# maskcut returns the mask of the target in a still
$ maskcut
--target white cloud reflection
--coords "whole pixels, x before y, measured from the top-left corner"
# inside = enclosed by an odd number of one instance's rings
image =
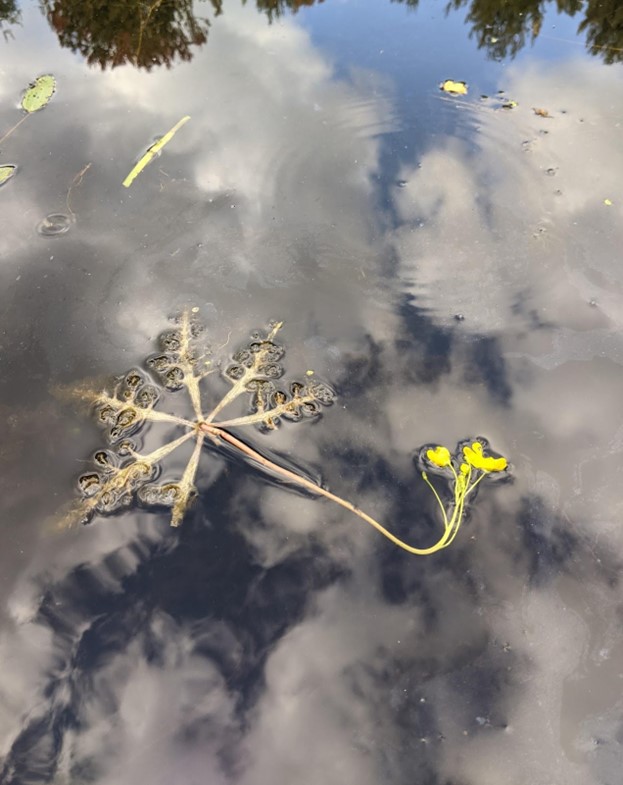
[[[536,593],[518,585],[486,556],[485,536],[500,537],[501,518],[486,527],[478,520],[482,580],[492,596],[507,600],[486,613],[494,640],[505,641],[514,661],[508,665],[505,729],[497,729],[485,712],[479,722],[491,730],[479,733],[450,722],[450,744],[440,766],[447,778],[485,785],[562,780],[571,783],[598,782],[617,756],[618,741],[612,723],[603,737],[591,736],[586,728],[604,727],[598,718],[617,710],[619,694],[603,691],[613,672],[600,667],[598,649],[609,650],[618,599],[597,587],[621,561],[621,465],[620,392],[623,384],[621,327],[623,323],[622,277],[617,250],[623,245],[621,172],[623,168],[618,111],[623,96],[618,70],[580,61],[551,65],[535,63],[506,69],[504,89],[519,105],[514,111],[491,111],[492,100],[477,104],[463,117],[476,126],[473,144],[449,137],[423,154],[419,167],[406,167],[400,176],[408,183],[395,197],[401,221],[395,235],[403,284],[430,318],[456,334],[465,333],[462,352],[468,352],[474,332],[497,340],[512,394],[508,408],[495,406],[484,389],[465,384],[466,358],[458,353],[444,382],[419,400],[428,413],[423,427],[429,438],[451,438],[469,423],[513,459],[518,485],[504,494],[505,504],[526,494],[537,494],[553,512],[524,512],[525,536],[532,537],[527,552],[537,559],[556,557],[535,532],[560,530],[559,558],[575,537],[585,554],[570,567],[578,575]],[[408,394],[396,390],[389,401],[397,441],[407,447],[401,428],[411,405]],[[602,699],[589,706],[584,697],[591,683]],[[535,117],[531,107],[548,108],[552,118]],[[573,687],[578,678],[585,682],[581,691]]]
[[[190,299],[206,307],[217,331],[264,323],[267,313],[287,319],[293,364],[338,379],[343,366],[367,370],[375,385],[365,408],[357,397],[326,417],[331,436],[291,429],[274,436],[271,446],[323,468],[323,474],[384,520],[391,519],[393,489],[381,480],[358,489],[357,472],[375,477],[375,461],[406,487],[416,483],[411,450],[428,439],[449,443],[479,431],[512,458],[518,482],[479,504],[452,561],[383,562],[385,543],[341,511],[250,480],[230,510],[235,529],[267,576],[316,545],[342,573],[328,588],[306,587],[304,569],[294,577],[306,597],[301,611],[287,615],[294,600],[285,590],[271,600],[289,625],[262,644],[247,703],[229,682],[221,657],[245,659],[245,631],[214,617],[198,625],[174,619],[157,606],[129,642],[118,644],[92,671],[72,659],[94,619],[60,607],[57,635],[37,615],[45,586],[72,581],[80,566],[89,574],[91,591],[123,597],[127,580],[152,558],[162,530],[142,516],[95,526],[54,547],[44,542],[10,595],[0,652],[0,748],[4,754],[35,718],[63,713],[74,675],[85,680],[78,685],[78,727],[63,730],[57,781],[71,781],[82,768],[99,785],[157,783],[412,783],[422,772],[475,785],[516,785],[527,782],[598,783],[593,754],[582,750],[598,712],[565,714],[571,681],[596,658],[583,647],[604,637],[587,622],[597,607],[612,615],[617,600],[611,591],[580,594],[581,580],[531,587],[529,569],[518,512],[525,497],[537,493],[554,511],[543,525],[555,529],[559,517],[594,549],[620,547],[618,481],[622,440],[616,427],[620,384],[620,269],[612,249],[621,246],[621,152],[614,115],[604,106],[621,104],[616,74],[589,63],[507,72],[507,91],[520,103],[517,112],[473,111],[479,127],[475,151],[454,138],[432,148],[399,176],[408,182],[395,196],[400,225],[384,234],[376,211],[372,176],[379,166],[380,133],[396,127],[389,88],[375,74],[357,73],[341,80],[294,19],[270,27],[254,13],[229,9],[192,65],[152,76],[118,68],[81,85],[79,63],[61,60],[68,103],[92,91],[103,99],[80,132],[80,166],[91,158],[102,179],[84,180],[77,229],[53,247],[60,272],[75,278],[86,258],[97,258],[72,289],[71,322],[58,346],[58,309],[44,299],[40,331],[52,375],[62,369],[72,337],[86,356],[137,362],[170,311]],[[399,293],[411,293],[432,321],[453,330],[449,371],[429,385],[402,378],[394,337],[408,338],[388,306],[382,271],[392,244],[398,252]],[[481,333],[498,338],[512,395],[507,407],[493,401],[482,383],[465,382],[466,355]],[[190,110],[193,117],[158,164],[166,174],[145,173],[130,193],[116,191],[132,152]],[[23,233],[54,201],[26,177],[10,208],[14,221],[4,251],[31,249]],[[11,264],[45,288],[42,257],[16,255]],[[468,692],[479,666],[485,683],[499,685],[489,702]],[[586,546],[581,573],[598,583],[603,575]],[[605,336],[608,356],[597,367],[572,364],[599,356]],[[51,115],[56,134],[67,133],[74,120]],[[83,337],[96,312],[104,325],[98,336]],[[615,750],[616,722],[605,729],[607,749]],[[536,119],[530,105],[550,108],[552,120]],[[118,119],[131,111],[142,113],[128,128]],[[390,603],[386,583],[405,596]],[[25,76],[28,64],[16,55],[16,72]],[[367,333],[379,351],[377,375]],[[62,685],[51,700],[46,691],[57,678]],[[613,713],[618,695],[598,708]],[[249,582],[249,604],[262,587]],[[108,149],[112,136],[124,154]],[[590,166],[578,164],[590,149]]]
[[[396,198],[401,224],[395,236],[401,262],[401,275],[434,318],[447,325],[457,313],[465,317],[465,329],[485,333],[530,326],[534,320],[580,331],[600,326],[618,330],[623,322],[621,302],[623,279],[614,249],[623,243],[621,224],[623,197],[619,173],[623,167],[616,107],[623,98],[618,69],[605,69],[597,63],[581,61],[552,65],[532,64],[510,67],[505,71],[505,93],[519,104],[515,110],[502,110],[493,99],[465,104],[468,122],[477,126],[474,146],[455,138],[446,139],[423,154],[418,168],[407,166],[400,176],[407,182]],[[536,117],[532,107],[548,109],[551,118]],[[595,311],[589,307],[590,301],[598,303]]]

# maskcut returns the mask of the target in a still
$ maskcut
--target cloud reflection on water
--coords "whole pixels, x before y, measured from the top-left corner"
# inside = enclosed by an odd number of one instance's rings
[[[621,643],[611,624],[595,632],[594,611],[613,617],[618,602],[605,549],[619,541],[615,521],[619,437],[608,437],[617,416],[620,364],[602,360],[600,382],[569,363],[563,340],[554,366],[537,364],[560,336],[619,328],[618,272],[608,258],[619,232],[601,196],[615,196],[616,134],[601,119],[591,132],[595,182],[576,166],[578,97],[539,87],[539,103],[565,102],[569,112],[531,152],[511,152],[538,123],[524,114],[479,115],[478,149],[469,155],[456,139],[430,149],[396,197],[400,224],[387,229],[376,212],[374,184],[382,143],[376,134],[396,127],[387,85],[369,73],[341,79],[292,20],[271,29],[250,13],[227,16],[197,61],[206,70],[149,76],[121,70],[98,77],[98,96],[107,98],[80,131],[76,161],[94,160],[100,180],[84,183],[77,230],[52,246],[62,272],[75,275],[87,259],[97,259],[62,307],[44,285],[35,332],[54,376],[65,373],[66,356],[104,357],[111,366],[139,360],[168,311],[191,298],[213,303],[209,315],[216,330],[261,325],[268,315],[286,318],[292,363],[308,363],[347,392],[317,427],[276,433],[269,445],[322,468],[325,479],[419,541],[433,534],[434,505],[416,476],[411,450],[429,439],[452,444],[470,432],[485,434],[515,462],[516,484],[483,492],[454,549],[426,562],[395,552],[357,520],[268,485],[234,464],[214,478],[178,539],[157,517],[134,513],[67,535],[53,547],[45,540],[13,591],[3,635],[1,743],[10,783],[88,780],[99,783],[186,782],[412,783],[456,780],[487,785],[563,779],[567,783],[598,783],[599,754],[581,747],[596,717],[565,703],[583,669],[592,668],[599,684],[598,642],[611,635],[610,652]],[[112,190],[128,166],[104,147],[113,129],[123,138],[122,150],[136,148],[193,102],[193,121],[161,163],[166,175],[149,172],[122,198]],[[26,177],[12,210],[18,237],[24,203],[31,214],[48,211],[52,196]],[[592,65],[578,64],[573,72],[587,118],[601,113]],[[11,263],[33,282],[48,263],[25,244]],[[583,478],[601,464],[608,443],[610,476],[587,505]],[[524,107],[536,101],[535,74],[519,74],[507,87]],[[50,111],[50,134],[62,135],[70,121]],[[128,128],[115,119],[138,105],[141,119]],[[615,756],[616,722],[601,746]],[[83,337],[95,311],[102,330]],[[593,229],[595,214],[607,229],[602,241]],[[589,277],[583,264],[590,252],[597,266]],[[544,165],[559,167],[555,177],[542,180]],[[556,548],[565,525],[576,535]],[[67,101],[81,91],[66,80]],[[397,263],[399,281],[382,280]],[[597,710],[616,711],[616,695]],[[210,56],[222,62],[218,75],[210,69]],[[550,193],[565,176],[562,198]],[[74,469],[70,456],[62,456],[68,476]]]

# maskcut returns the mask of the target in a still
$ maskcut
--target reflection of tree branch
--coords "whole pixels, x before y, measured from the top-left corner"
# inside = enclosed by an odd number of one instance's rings
[[[547,0],[513,0],[501,3],[497,0],[472,0],[465,21],[471,25],[470,37],[475,36],[479,48],[485,48],[489,56],[496,60],[515,56],[525,45],[528,40],[532,44],[540,32],[543,18],[542,7]],[[458,10],[468,4],[467,0],[450,0],[445,10]]]
[[[586,33],[587,44],[591,54],[601,56],[607,64],[612,64],[623,60],[623,6],[619,0],[600,0],[599,3],[592,2],[587,5],[585,18],[579,25],[578,32]]]
[[[2,32],[5,39],[12,37],[12,33],[10,29],[5,29],[5,25],[15,25],[20,23],[21,17],[21,11],[17,8],[15,0],[0,0],[0,29]]]
[[[572,16],[583,12],[585,17],[578,27],[578,33],[585,33],[588,50],[591,54],[601,56],[608,65],[623,60],[623,6],[619,0],[503,0],[449,0],[445,12],[467,9],[466,21],[471,27],[470,35],[476,39],[479,48],[484,48],[491,59],[513,58],[528,43],[533,44],[540,33],[545,13],[554,1],[557,11]],[[420,0],[392,0],[416,9]]]
[[[209,24],[208,20],[194,17],[192,0],[154,0],[149,6],[138,0],[47,0],[40,0],[41,9],[56,32],[62,45],[84,56],[89,64],[96,64],[103,68],[129,64],[149,70],[155,65],[171,66],[175,59],[186,61],[192,60],[193,48],[206,43]],[[213,0],[214,7],[220,10],[220,0]]]
[[[162,4],[163,0],[155,0],[155,2],[149,7],[148,12],[144,20],[141,20],[138,43],[136,53],[136,59],[139,60],[141,50],[144,31],[152,15],[159,7]]]
[[[190,61],[193,55],[193,48],[206,43],[209,26],[208,19],[194,17],[192,0],[92,0],[40,0],[41,9],[58,36],[60,44],[82,55],[90,65],[98,65],[103,68],[129,64],[149,70],[155,65],[171,66],[175,59]],[[257,9],[266,14],[270,22],[289,11],[296,13],[299,7],[312,5],[323,0],[256,0]],[[20,13],[15,11],[15,0],[0,0],[0,21],[5,7],[7,16]],[[219,16],[223,11],[223,0],[210,0],[214,15]]]
[[[324,0],[256,0],[256,6],[258,10],[266,14],[270,22],[283,16],[287,10],[294,14],[303,6],[313,6],[315,3],[320,4]],[[243,4],[246,4],[246,0],[243,0]]]
[[[126,63],[149,70],[155,65],[171,65],[176,58],[186,62],[192,59],[193,49],[206,43],[209,26],[209,20],[195,17],[191,0],[40,0],[42,10],[57,33],[61,44],[84,56],[89,64],[114,67]],[[607,64],[623,60],[623,4],[618,0],[462,0],[447,0],[446,13],[466,9],[466,22],[470,29],[470,34],[492,59],[512,58],[528,43],[533,44],[541,31],[545,12],[554,3],[558,12],[572,16],[583,13],[586,17],[579,23],[578,34],[585,34],[589,53],[601,56]],[[324,0],[255,0],[256,6],[271,22],[288,12],[295,13],[303,6],[311,6]],[[0,0],[0,29],[5,18],[11,25],[20,19],[14,0]],[[223,12],[222,0],[209,0],[216,17]],[[416,10],[420,0],[392,0]]]

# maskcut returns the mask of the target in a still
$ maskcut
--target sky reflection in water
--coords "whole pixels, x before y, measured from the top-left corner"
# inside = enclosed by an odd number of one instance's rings
[[[0,749],[3,783],[192,783],[460,783],[484,785],[614,783],[621,767],[620,628],[620,397],[623,355],[620,264],[623,155],[618,128],[623,97],[620,66],[587,59],[575,42],[551,44],[544,36],[510,62],[490,62],[458,22],[427,2],[411,12],[399,5],[346,3],[287,13],[271,25],[255,9],[227,6],[189,61],[168,69],[91,68],[59,43],[38,8],[27,4],[3,51],[0,115],[3,130],[16,122],[19,91],[37,74],[53,70],[60,86],[52,104],[2,144],[2,161],[20,165],[18,176],[3,188],[1,381],[2,609],[0,636]],[[140,365],[169,316],[189,303],[200,307],[215,345],[237,341],[272,318],[284,319],[289,369],[295,376],[310,368],[336,386],[341,398],[316,426],[286,428],[253,442],[318,468],[329,487],[359,503],[416,545],[433,541],[436,509],[411,460],[416,447],[481,434],[512,461],[515,482],[482,493],[452,549],[424,560],[402,554],[344,511],[265,482],[246,467],[204,455],[198,503],[180,531],[168,530],[165,516],[138,510],[75,531],[50,534],[48,519],[73,493],[71,484],[99,437],[89,421],[64,407],[49,393],[52,386]],[[147,145],[187,113],[193,118],[127,192],[120,183]],[[71,199],[77,220],[63,237],[40,237],[35,228],[45,215],[65,211],[68,186],[87,162],[93,164]],[[450,76],[470,82],[466,100],[447,99],[437,89]],[[496,108],[496,90],[519,104],[511,112]],[[351,34],[367,18],[376,22],[361,41]],[[541,22],[540,33],[565,22],[553,15]],[[552,118],[537,117],[531,108],[546,107]]]

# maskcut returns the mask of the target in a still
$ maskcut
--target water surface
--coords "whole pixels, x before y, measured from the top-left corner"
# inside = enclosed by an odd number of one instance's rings
[[[20,119],[20,92],[40,73],[55,74],[57,94],[0,145],[0,164],[17,164],[17,174],[1,188],[0,471],[0,747],[2,783],[223,783],[483,785],[616,785],[623,762],[621,592],[623,285],[622,25],[616,3],[351,2],[314,4],[173,2],[95,4],[65,0],[1,4],[0,136]],[[295,492],[247,463],[205,448],[197,478],[198,497],[180,529],[169,528],[166,512],[135,507],[62,532],[53,526],[102,437],[92,418],[60,396],[57,388],[122,374],[155,352],[157,335],[186,307],[196,307],[223,368],[234,350],[275,319],[282,320],[288,378],[305,378],[307,370],[333,386],[340,397],[318,422],[285,425],[275,433],[241,432],[256,449],[300,468],[377,517],[408,542],[426,548],[438,534],[439,511],[413,460],[420,446],[482,435],[511,462],[512,482],[483,485],[453,546],[427,558],[405,554],[341,507]],[[186,114],[192,118],[126,190],[121,182],[147,148]],[[467,81],[467,96],[450,96],[438,88],[446,78]],[[228,385],[217,373],[206,380],[215,402]],[[142,435],[151,448],[168,434],[153,427]],[[185,410],[175,394],[161,402],[165,411]],[[184,469],[176,457],[165,466],[166,478]]]

